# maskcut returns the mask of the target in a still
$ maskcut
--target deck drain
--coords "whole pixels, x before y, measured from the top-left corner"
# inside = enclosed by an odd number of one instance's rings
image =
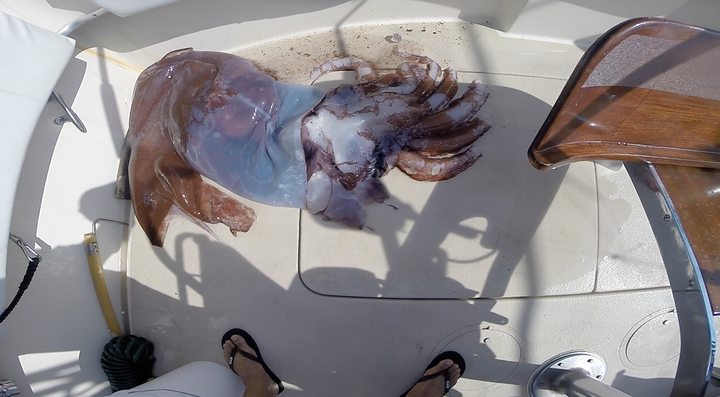
[[[620,358],[626,367],[639,370],[645,370],[663,365],[674,366],[681,349],[679,331],[678,318],[674,308],[668,308],[654,313],[639,322],[626,334],[620,347]]]

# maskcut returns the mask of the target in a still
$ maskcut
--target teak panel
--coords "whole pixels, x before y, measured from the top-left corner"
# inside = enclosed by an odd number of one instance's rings
[[[720,82],[716,59],[720,48],[720,32],[658,18],[639,18],[621,23],[600,37],[588,50],[578,64],[528,151],[530,162],[539,170],[575,161],[607,159],[652,162],[667,190],[700,267],[714,313],[720,313],[720,104],[715,95]],[[632,36],[645,36],[674,43],[650,58],[616,59],[616,62],[630,62],[635,68],[615,82],[605,84],[595,83],[584,85],[596,70],[601,82],[603,73],[613,74],[615,65],[601,62],[618,46]],[[692,72],[674,80],[664,73],[689,64],[693,62]],[[663,78],[664,90],[650,89],[645,83]],[[638,48],[639,52],[654,51],[650,48]]]
[[[532,149],[533,159],[544,165],[557,165],[565,162],[596,159],[600,156],[605,159],[629,161],[645,161],[660,164],[669,164],[720,168],[720,102],[691,96],[640,88],[620,87],[592,87],[579,89],[571,102],[565,105],[537,147]]]

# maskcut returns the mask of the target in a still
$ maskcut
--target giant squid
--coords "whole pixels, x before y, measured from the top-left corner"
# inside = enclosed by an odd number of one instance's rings
[[[395,166],[417,181],[440,181],[454,177],[472,165],[482,155],[475,141],[491,127],[476,114],[488,97],[485,87],[474,82],[456,99],[458,88],[457,73],[451,68],[443,69],[429,57],[395,51],[405,60],[393,71],[379,74],[367,61],[353,57],[330,60],[317,67],[311,74],[312,79],[334,71],[355,71],[357,84],[343,84],[326,92],[314,85],[299,85],[278,81],[253,65],[251,61],[229,53],[197,51],[188,48],[171,52],[142,72],[138,77],[131,106],[129,127],[118,177],[121,194],[131,198],[137,220],[153,245],[162,246],[167,232],[169,215],[178,210],[201,225],[223,223],[234,234],[248,231],[257,217],[252,208],[238,200],[238,196],[264,204],[305,209],[326,219],[359,229],[364,228],[367,204],[384,202],[390,195],[380,178]],[[203,179],[211,180],[234,194],[228,194]]]

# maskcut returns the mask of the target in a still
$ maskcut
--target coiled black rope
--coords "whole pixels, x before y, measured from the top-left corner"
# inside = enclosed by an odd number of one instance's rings
[[[41,259],[39,256],[30,260],[24,277],[19,287],[18,286],[18,291],[12,301],[0,316],[0,324],[4,321],[17,304],[25,291],[29,286],[34,274],[37,269]]]
[[[153,378],[152,368],[156,358],[153,356],[154,346],[151,342],[144,338],[131,335],[125,335],[111,339],[105,346],[101,358],[101,365],[108,379],[113,392],[117,391],[130,389],[144,383]]]

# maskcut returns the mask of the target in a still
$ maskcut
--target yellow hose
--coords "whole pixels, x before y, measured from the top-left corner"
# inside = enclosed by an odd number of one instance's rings
[[[123,333],[116,318],[104,278],[103,270],[101,264],[96,235],[93,233],[84,234],[84,239],[86,246],[86,251],[89,268],[98,300],[110,332],[115,336],[121,336]]]

